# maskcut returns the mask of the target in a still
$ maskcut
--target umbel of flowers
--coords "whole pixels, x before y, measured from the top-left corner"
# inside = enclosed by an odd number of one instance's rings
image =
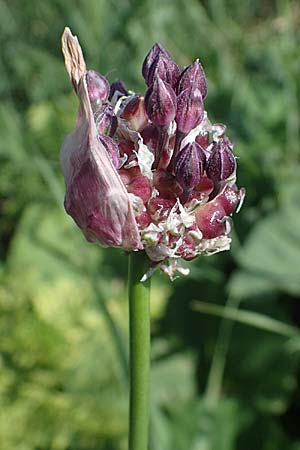
[[[236,173],[237,165],[232,143],[225,134],[226,128],[223,124],[211,124],[204,107],[204,101],[207,94],[207,82],[202,66],[198,60],[182,70],[174,61],[169,53],[159,44],[154,45],[143,62],[142,71],[147,87],[144,95],[133,93],[119,80],[111,84],[100,74],[93,70],[87,70],[77,38],[66,28],[63,35],[63,50],[67,70],[80,103],[75,129],[64,141],[61,158],[66,185],[65,208],[81,229],[88,240],[106,246],[121,247],[129,251],[145,250],[151,262],[148,277],[157,266],[173,279],[177,271],[185,274],[187,270],[180,266],[180,260],[191,260],[201,254],[207,255],[229,249],[231,240],[232,214],[242,203],[245,191],[236,187]]]

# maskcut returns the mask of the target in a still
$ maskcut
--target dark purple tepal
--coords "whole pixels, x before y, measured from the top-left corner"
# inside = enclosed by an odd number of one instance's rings
[[[207,83],[204,71],[200,63],[197,59],[193,64],[187,66],[181,74],[177,84],[177,93],[179,94],[183,91],[191,86],[197,87],[200,91],[203,99],[205,99],[207,92]]]
[[[209,158],[207,167],[206,171],[209,178],[215,182],[222,181],[227,179],[235,172],[236,168],[236,161],[235,157],[233,153],[233,148],[232,144],[228,138],[224,137],[213,145],[212,152]]]
[[[150,86],[154,81],[156,77],[160,77],[164,81],[171,85],[174,88],[176,84],[180,74],[180,70],[176,63],[173,60],[162,53],[159,53],[153,62],[149,70],[146,80],[147,85]]]
[[[179,182],[183,189],[187,191],[188,193],[198,185],[203,175],[205,169],[206,159],[205,153],[197,143],[193,142],[188,144],[179,152],[175,158],[174,163],[174,173],[177,180]]]
[[[191,85],[181,92],[177,98],[177,109],[176,118],[177,128],[179,132],[183,134],[187,134],[194,128],[201,123],[204,116],[204,109],[202,97],[200,90],[196,85]]]
[[[146,111],[150,120],[157,126],[165,126],[169,125],[172,120],[174,120],[176,113],[176,96],[174,91],[170,85],[162,80],[157,76],[152,84],[148,89],[145,96],[145,105]]]
[[[158,76],[162,79],[167,82],[173,86],[175,86],[180,73],[180,69],[171,56],[159,43],[155,43],[147,55],[143,63],[142,69],[142,73],[147,85],[149,86],[152,84],[155,77]]]

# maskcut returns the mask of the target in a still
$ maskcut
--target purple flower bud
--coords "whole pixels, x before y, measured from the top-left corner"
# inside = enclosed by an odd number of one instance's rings
[[[216,182],[225,180],[229,178],[233,173],[236,169],[236,160],[232,151],[232,145],[228,138],[224,137],[213,146],[212,152],[209,158],[206,171],[209,178]]]
[[[109,96],[109,100],[110,102],[115,95],[117,97],[116,100],[120,97],[124,95],[125,96],[129,95],[124,83],[120,80],[117,80],[111,84],[110,89]]]
[[[228,216],[232,214],[236,208],[238,204],[242,199],[244,193],[243,190],[239,191],[236,185],[230,186],[228,185],[222,190],[214,200],[223,207],[224,210],[226,215]]]
[[[167,126],[175,118],[176,112],[176,96],[174,91],[171,86],[166,83],[158,77],[154,80],[153,85],[149,87],[146,93],[145,98],[145,103],[146,111],[150,120],[157,126]]]
[[[180,74],[180,70],[178,66],[171,57],[167,56],[163,53],[159,53],[154,60],[150,68],[149,69],[147,77],[145,79],[147,86],[151,86],[156,78],[158,77],[169,84],[174,88],[176,84]]]
[[[195,214],[196,218],[196,222],[202,234],[204,239],[212,239],[225,234],[226,228],[225,222],[223,220],[226,215],[224,209],[217,201],[211,201],[207,203],[198,207]]]
[[[130,128],[131,129],[139,132],[145,128],[148,123],[148,118],[145,110],[144,97],[138,95],[134,95],[128,102],[119,116],[127,121]]]
[[[181,92],[177,98],[177,110],[176,117],[177,127],[178,131],[184,134],[188,134],[191,130],[201,123],[204,115],[204,109],[202,97],[201,93],[199,88],[192,85],[188,88]]]
[[[207,92],[207,83],[204,71],[200,63],[197,59],[193,64],[187,66],[181,74],[177,84],[177,93],[179,94],[183,91],[191,86],[197,87],[200,91],[203,99],[205,99]]]
[[[152,64],[156,58],[159,54],[163,54],[168,58],[172,59],[171,55],[167,52],[161,44],[157,43],[155,43],[149,52],[144,60],[142,67],[142,73],[145,80],[147,80],[149,71]]]
[[[113,136],[117,128],[118,122],[117,118],[114,113],[113,110],[112,106],[109,104],[104,104],[95,114],[95,121],[97,130],[99,134]]]
[[[109,84],[107,80],[101,75],[95,71],[89,70],[86,74],[86,80],[88,93],[91,104],[93,109],[95,109],[107,100],[109,92]]]
[[[184,190],[186,190],[187,194],[198,185],[203,175],[205,169],[206,159],[205,153],[202,149],[198,144],[194,142],[186,145],[176,156],[174,162],[174,173],[176,178]]]

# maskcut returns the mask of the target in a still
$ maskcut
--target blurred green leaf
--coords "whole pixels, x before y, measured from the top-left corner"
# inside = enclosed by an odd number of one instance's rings
[[[239,310],[233,308],[228,306],[223,307],[203,302],[195,301],[192,305],[193,309],[197,311],[205,314],[209,314],[239,322],[243,324],[252,326],[263,330],[272,332],[280,334],[284,336],[290,337],[294,337],[300,334],[298,329],[288,324],[257,313],[251,311]]]
[[[232,277],[229,288],[234,295],[246,296],[258,294],[268,289],[272,290],[276,289],[285,291],[295,295],[300,294],[300,279],[299,275],[300,251],[300,235],[298,231],[300,228],[300,209],[296,204],[292,207],[284,208],[258,222],[248,237],[245,244],[238,254],[238,260],[241,266],[241,270]],[[256,290],[254,293],[254,286]]]

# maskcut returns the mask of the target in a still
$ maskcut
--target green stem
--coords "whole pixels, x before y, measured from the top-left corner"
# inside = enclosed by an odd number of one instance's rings
[[[149,393],[150,369],[150,279],[142,283],[139,281],[149,267],[147,258],[145,252],[132,252],[129,257],[129,273],[128,277],[129,285],[129,312],[130,334],[130,411],[129,434],[129,450],[148,450],[149,414]]]

